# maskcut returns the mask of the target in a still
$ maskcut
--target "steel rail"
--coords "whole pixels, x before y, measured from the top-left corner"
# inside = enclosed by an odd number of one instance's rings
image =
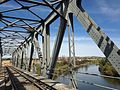
[[[23,77],[32,83],[37,87],[41,89],[42,90],[56,90],[56,89],[49,85],[43,82],[28,74],[14,67],[10,67],[10,68],[18,73]]]
[[[10,68],[6,67],[7,73],[8,71],[9,78],[11,82],[11,84],[14,89],[15,90],[21,90],[17,87],[17,83],[15,83],[16,81],[14,80],[17,80],[14,75],[9,69]]]

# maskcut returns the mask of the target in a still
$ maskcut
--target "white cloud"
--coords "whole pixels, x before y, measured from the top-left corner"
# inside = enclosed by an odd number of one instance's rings
[[[75,37],[75,50],[76,56],[104,56],[100,50],[97,46],[92,40],[91,38],[87,37]],[[60,50],[59,56],[68,56],[69,54],[68,49],[69,51],[68,44],[68,39],[69,38],[65,37]],[[51,50],[49,51],[52,51],[54,44],[54,42],[53,42],[55,38],[51,37],[53,38],[50,40],[52,40],[51,45]],[[52,55],[52,52],[51,53]]]
[[[51,12],[52,10],[48,8],[43,7],[45,8],[43,8],[39,7],[35,7],[31,9],[34,11],[35,10],[39,12]]]
[[[100,8],[102,12],[103,13],[107,15],[115,16],[119,16],[120,14],[120,9],[115,9],[108,6],[103,6],[105,7],[100,7]]]
[[[96,44],[95,46],[95,44],[91,42],[92,43],[87,43],[87,44],[82,42],[78,42],[76,43],[75,44],[75,55],[78,56],[104,56],[100,50],[97,46]],[[68,56],[69,55],[68,48],[68,43],[63,43],[61,48],[60,55],[61,56]]]
[[[118,5],[116,8],[114,4],[116,3],[112,3],[112,4],[108,2],[110,1],[105,0],[107,1],[103,0],[100,0],[98,3],[99,7],[101,11],[101,13],[102,13],[110,17],[111,17],[115,18],[111,20],[117,20],[119,18],[120,14],[120,7]]]
[[[4,3],[6,4],[2,4],[0,7],[13,8],[11,9],[16,8],[20,7],[20,5],[14,4]]]
[[[103,28],[104,31],[114,32],[114,33],[120,30],[117,29],[113,29],[115,28],[111,29],[113,28]]]
[[[75,42],[80,41],[88,41],[92,39],[89,37],[76,37],[75,35],[74,40]],[[68,37],[64,37],[63,42],[68,42]],[[55,37],[51,37],[51,41],[55,41]]]
[[[94,42],[91,38],[87,37],[75,37],[75,50],[76,56],[104,56],[102,52]],[[69,54],[68,49],[69,51],[68,44],[68,38],[66,37],[64,37],[64,40],[61,47],[60,51],[59,56],[68,56]],[[119,48],[120,48],[119,45],[120,47],[120,42],[119,44],[120,38],[112,38],[112,39]],[[51,46],[51,50],[49,51],[52,51],[54,45],[54,41],[55,39],[53,36],[52,38],[51,41],[52,39]]]

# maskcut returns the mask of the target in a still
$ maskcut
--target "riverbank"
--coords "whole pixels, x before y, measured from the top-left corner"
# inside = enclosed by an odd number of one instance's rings
[[[98,68],[100,73],[104,75],[115,76],[119,77],[117,76],[119,76],[115,69],[114,69],[108,60],[104,60],[106,59],[103,57],[76,57],[76,59],[75,57],[76,61],[75,64],[76,62],[76,67],[73,68],[74,71],[75,69],[75,71],[82,67],[88,67],[89,65],[93,65],[94,64],[100,66]],[[69,65],[69,58],[67,57],[62,57],[58,58],[56,65],[54,74],[53,75],[53,79],[55,79],[59,76],[63,74],[68,74],[71,68]],[[41,72],[40,71],[40,66],[38,63],[36,66],[37,73],[39,76]]]
[[[100,60],[99,66],[99,70],[101,74],[107,75],[111,76],[120,77],[120,76],[117,72],[113,67],[109,61],[104,58],[101,62]]]
[[[84,66],[79,68],[76,72],[75,70],[76,73],[72,75],[75,75],[77,80],[81,80],[90,82],[96,84],[103,85],[104,86],[108,86],[112,88],[115,88],[116,90],[120,90],[120,80],[116,79],[107,78],[95,75],[94,77],[94,74],[96,74],[101,75],[98,69],[100,67],[98,65],[92,64],[93,65],[89,65],[84,67]],[[78,89],[81,90],[106,90],[106,89],[94,86],[95,85],[89,85],[89,83],[86,83],[77,81]],[[69,73],[66,73],[68,74],[60,75],[60,76],[56,78],[56,80],[65,84],[69,85],[70,81],[71,80],[66,79],[66,77],[70,77]],[[93,75],[83,74],[79,72],[89,73],[93,74]]]
[[[59,76],[63,74],[68,74],[71,67],[69,67],[69,58],[60,58],[57,63],[55,69],[54,76],[53,74],[53,79],[55,79]],[[79,69],[81,67],[88,67],[86,66],[94,64],[98,65],[100,60],[101,60],[101,57],[85,57],[79,58],[81,57],[76,57],[76,61],[75,64],[76,62],[76,67],[73,68],[74,71],[75,69],[75,71]]]
[[[107,60],[105,59],[107,58],[101,57],[81,57],[83,58],[76,57],[76,67],[72,68],[75,70],[79,69],[81,67],[85,67],[83,66],[88,67],[86,66],[94,64],[100,66],[98,68],[100,73],[104,75],[106,75],[118,77],[120,76],[112,66],[110,62]],[[68,58],[61,58],[60,57],[59,62],[57,62],[55,70],[53,79],[59,76],[60,75],[68,73],[70,69],[69,70],[70,66],[69,68]]]

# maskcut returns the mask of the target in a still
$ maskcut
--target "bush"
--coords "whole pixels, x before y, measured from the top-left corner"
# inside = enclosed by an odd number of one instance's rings
[[[113,66],[112,68],[112,64],[107,60],[104,59],[100,61],[99,64],[99,71],[103,74],[113,76],[119,76],[119,75],[115,69],[114,68]]]
[[[40,65],[38,64],[36,64],[36,71],[38,72],[36,72],[39,76],[41,72],[40,68]]]

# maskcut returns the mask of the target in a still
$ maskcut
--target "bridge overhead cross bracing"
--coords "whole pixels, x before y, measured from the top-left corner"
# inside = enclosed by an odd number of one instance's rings
[[[32,67],[32,65],[34,69],[34,65],[32,61],[35,57],[34,53],[37,52],[37,57],[40,61],[40,66],[42,75],[48,78],[52,78],[53,76],[54,70],[61,46],[67,25],[70,30],[72,29],[72,38],[69,34],[69,51],[70,59],[69,63],[71,67],[71,68],[75,68],[75,64],[74,35],[73,14],[75,15],[81,24],[82,24],[86,31],[95,42],[100,49],[104,54],[108,60],[112,63],[113,66],[117,71],[120,75],[120,51],[119,49],[114,43],[101,29],[90,17],[81,6],[81,1],[83,0],[1,0],[0,3],[0,50],[1,50],[0,54],[1,56],[8,55],[12,56],[13,65],[22,69],[27,69],[25,70],[31,71]],[[52,56],[50,58],[50,26],[56,19],[59,19],[60,23],[59,28],[57,32],[56,39],[54,43],[54,47],[52,52]],[[77,85],[75,81],[74,76],[71,75],[71,80],[74,88],[78,86]],[[41,39],[41,43],[39,42],[39,36]],[[70,73],[72,73],[72,69],[71,70],[70,68]],[[42,47],[40,47],[40,45],[41,44]],[[71,45],[72,43],[72,47],[71,49]]]

